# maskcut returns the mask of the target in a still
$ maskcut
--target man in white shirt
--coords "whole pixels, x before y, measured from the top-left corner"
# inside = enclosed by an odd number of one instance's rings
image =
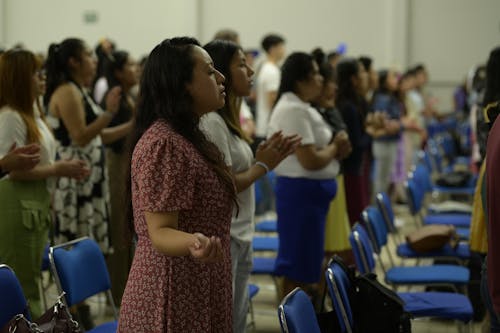
[[[281,78],[281,73],[278,64],[284,57],[285,53],[285,40],[280,36],[271,34],[264,37],[262,41],[262,47],[266,54],[266,59],[258,72],[256,79],[256,93],[257,97],[256,110],[256,141],[258,142],[266,138],[267,128],[272,108],[276,100]]]

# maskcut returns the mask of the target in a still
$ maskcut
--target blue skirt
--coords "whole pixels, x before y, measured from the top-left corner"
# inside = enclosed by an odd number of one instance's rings
[[[320,279],[322,272],[322,264],[324,253],[324,239],[326,215],[331,201],[335,196],[337,188],[336,180],[322,180],[299,178],[277,177],[276,188],[276,209],[278,217],[279,250],[274,273],[279,276],[284,276],[295,281],[305,283],[317,283]]]

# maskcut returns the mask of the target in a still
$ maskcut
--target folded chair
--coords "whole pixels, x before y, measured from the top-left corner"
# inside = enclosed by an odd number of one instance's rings
[[[109,275],[104,257],[97,243],[88,237],[84,237],[56,246],[50,247],[49,252],[49,257],[52,271],[59,293],[65,292],[63,300],[68,307],[78,304],[90,297],[100,293],[105,292],[108,298],[108,302],[112,305],[115,321],[104,323],[87,332],[96,333],[115,332],[117,328],[118,313],[111,294],[111,285]]]
[[[284,298],[278,309],[278,315],[282,333],[321,333],[317,320],[314,308],[307,294],[299,288],[296,288]]]
[[[386,282],[394,287],[405,285],[415,285],[450,286],[456,290],[461,289],[465,290],[468,283],[470,274],[468,269],[464,267],[456,265],[433,265],[429,266],[394,266],[386,270],[382,265]],[[362,274],[374,271],[376,265],[375,258],[377,256],[372,246],[368,233],[364,227],[357,223],[353,228],[349,238],[354,254],[357,268]]]

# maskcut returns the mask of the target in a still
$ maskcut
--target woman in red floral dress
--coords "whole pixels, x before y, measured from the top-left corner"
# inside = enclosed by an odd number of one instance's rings
[[[198,127],[199,117],[205,113],[218,109],[224,105],[224,78],[213,66],[211,58],[194,39],[184,37],[165,40],[154,49],[149,56],[141,81],[140,96],[133,139],[134,147],[131,162],[131,194],[135,231],[138,238],[137,248],[122,302],[118,329],[120,333],[206,332],[223,333],[232,331],[232,312],[230,241],[230,229],[231,215],[236,196],[233,181],[217,148],[207,140]]]

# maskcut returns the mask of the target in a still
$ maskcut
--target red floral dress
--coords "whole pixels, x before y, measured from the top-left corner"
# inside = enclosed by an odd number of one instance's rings
[[[136,145],[132,159],[132,198],[136,232],[138,236],[138,243],[121,306],[118,333],[208,332],[221,333],[232,332],[232,299],[230,241],[230,228],[232,209],[232,203],[228,194],[223,188],[215,173],[191,143],[175,132],[164,122],[158,121],[147,130]],[[223,262],[203,264],[189,257],[170,257],[156,251],[151,244],[144,215],[144,211],[155,212],[179,211],[178,229],[189,233],[200,232],[207,236],[215,235],[221,238],[224,256]]]

